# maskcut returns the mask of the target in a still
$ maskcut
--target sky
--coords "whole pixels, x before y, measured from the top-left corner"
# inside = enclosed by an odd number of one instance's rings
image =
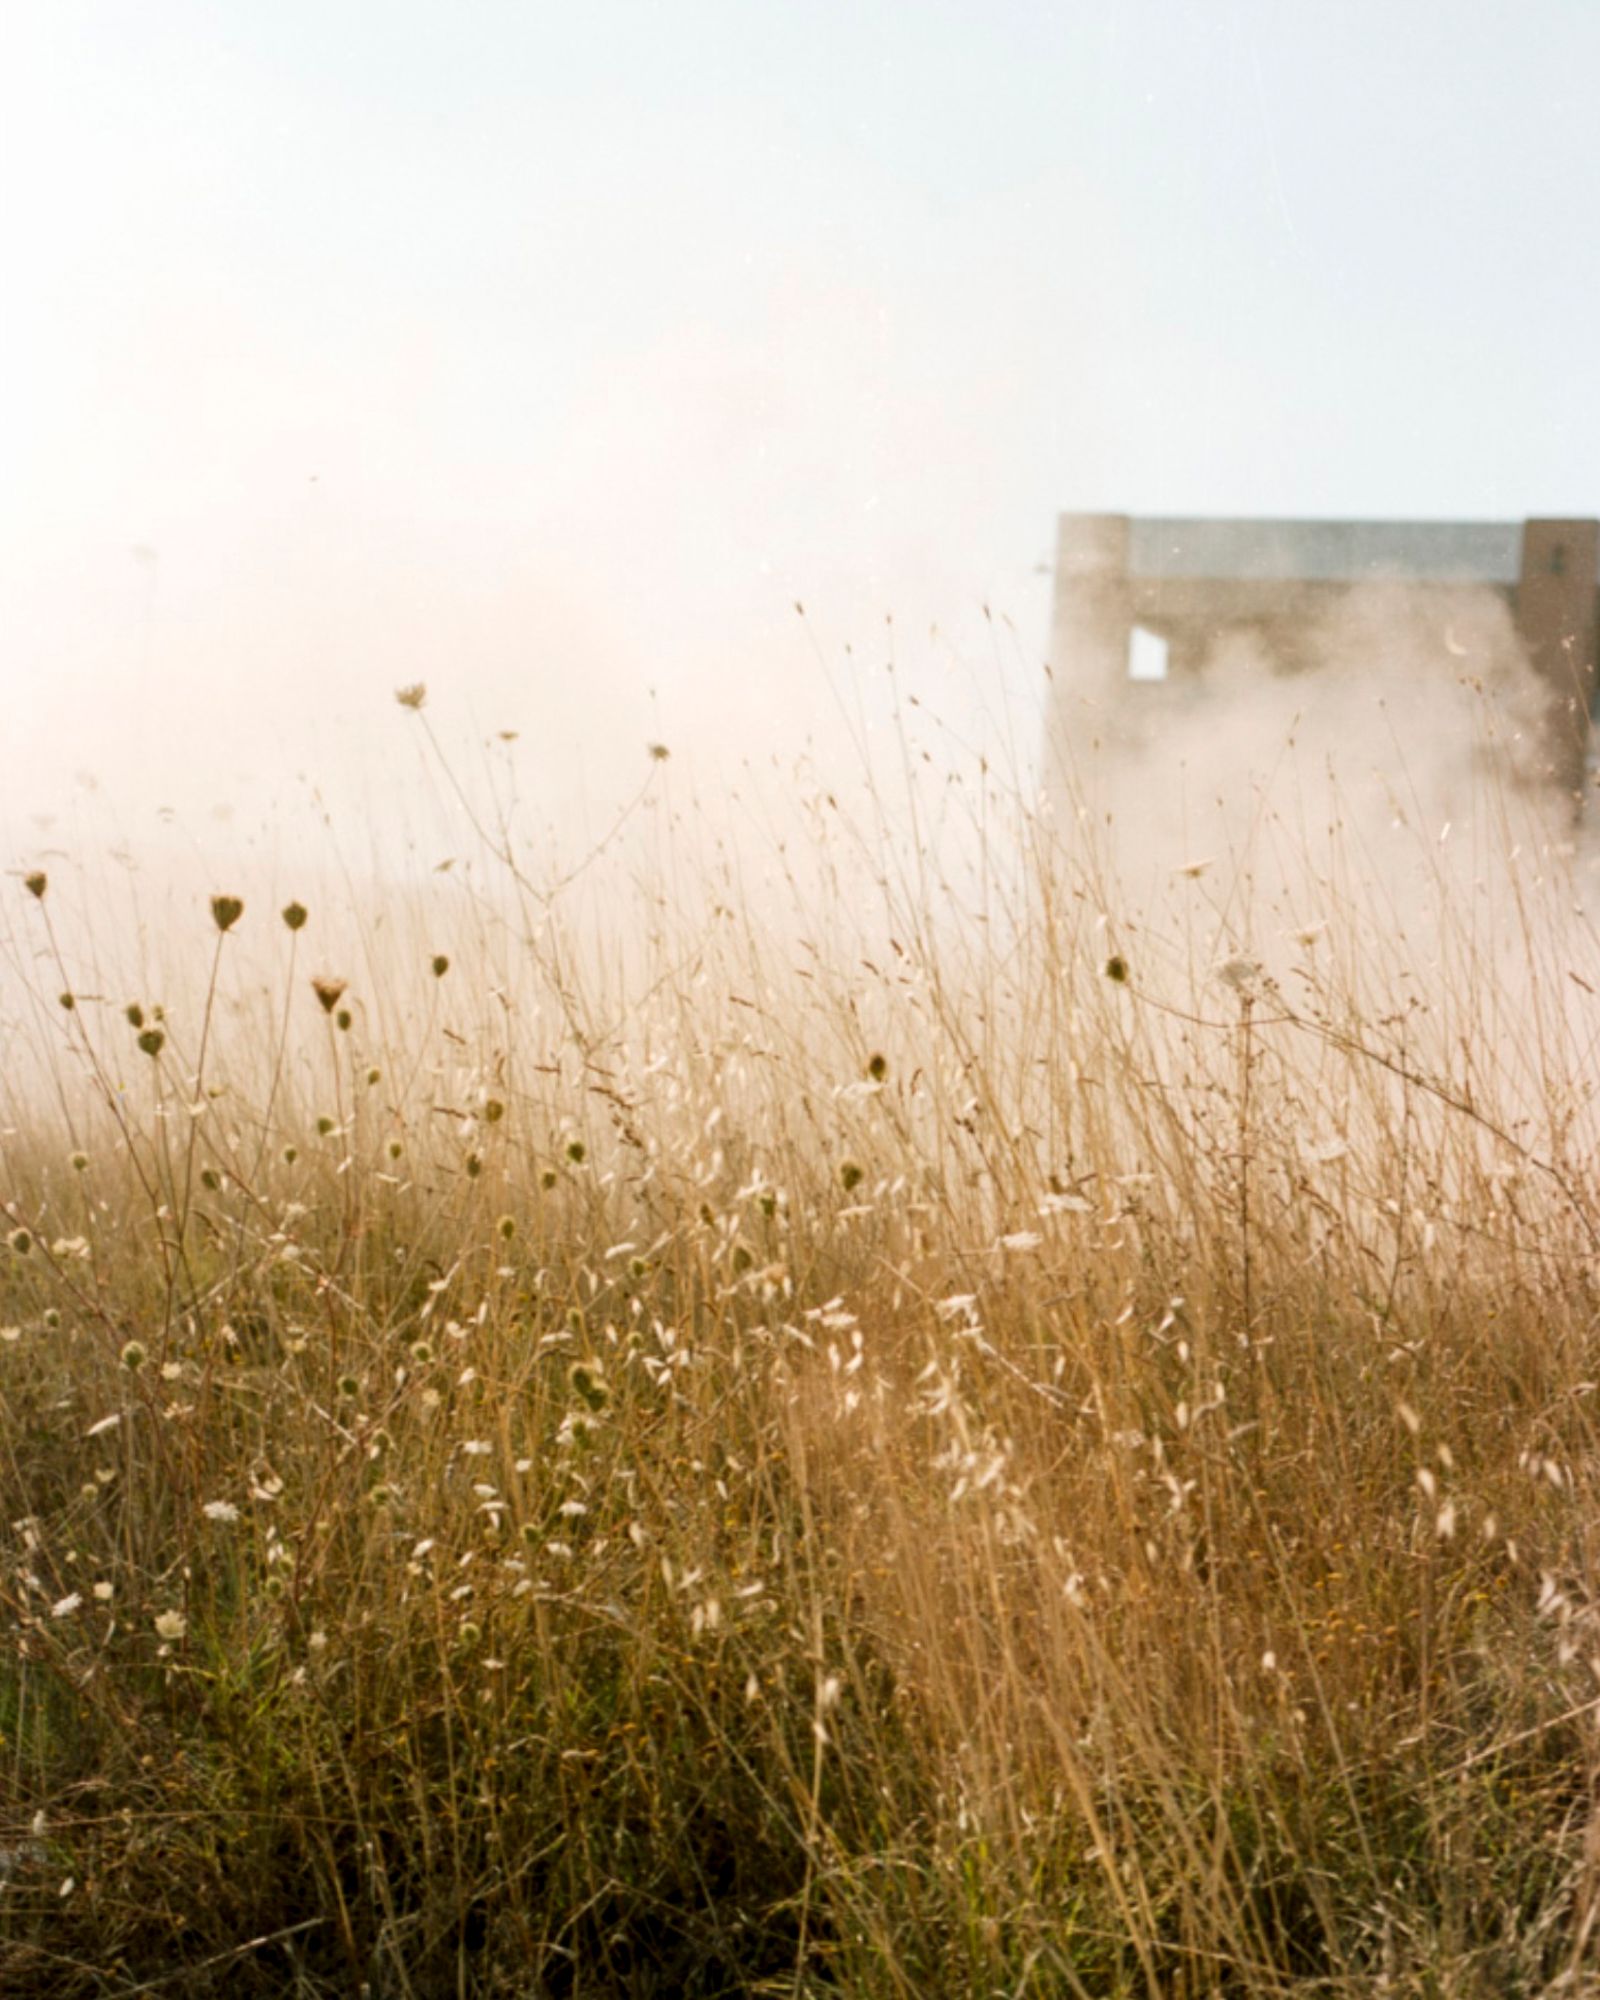
[[[1588,393],[1600,283],[1592,82],[1600,72],[1600,11],[1587,0],[1346,0],[1336,8],[1247,0],[952,4],[421,0],[7,0],[0,28],[0,684],[0,865],[18,865],[92,794],[140,828],[156,810],[282,828],[314,791],[352,813],[381,812],[411,751],[393,688],[425,679],[431,717],[452,742],[515,728],[527,786],[555,814],[599,815],[637,785],[652,740],[703,777],[819,739],[885,651],[973,731],[1001,708],[1025,737],[1042,702],[1054,516],[1060,511],[1476,518],[1600,513],[1600,400]]]

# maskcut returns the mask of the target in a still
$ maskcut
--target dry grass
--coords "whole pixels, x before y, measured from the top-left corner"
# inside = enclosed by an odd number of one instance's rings
[[[0,1619],[0,1962],[5,1992],[274,1994],[1533,1995],[1597,1990],[1597,1188],[1590,1105],[1597,954],[1581,925],[1546,922],[1559,856],[1510,861],[1492,925],[1471,890],[1445,881],[1411,933],[1376,915],[1333,850],[1298,876],[1303,937],[1213,974],[1219,946],[1276,930],[1237,902],[1245,865],[1184,885],[1168,919],[1120,916],[1107,872],[1031,818],[972,793],[960,861],[924,820],[911,850],[821,801],[805,877],[663,845],[622,909],[624,869],[550,888],[485,813],[477,872],[348,916],[346,958],[327,961],[328,917],[291,930],[257,900],[192,918],[199,967],[133,1024],[106,937],[57,921],[62,885],[17,882],[8,938],[10,1129],[0,1153]]]

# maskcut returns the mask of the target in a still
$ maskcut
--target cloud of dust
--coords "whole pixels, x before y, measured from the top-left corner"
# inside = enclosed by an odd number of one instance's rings
[[[1220,635],[1197,674],[1123,686],[1097,702],[1073,699],[1069,659],[1052,724],[1050,797],[1066,865],[1093,878],[1105,951],[1125,955],[1132,986],[1177,1011],[1227,1021],[1243,991],[1258,995],[1263,1012],[1289,1013],[1453,1084],[1463,1101],[1492,1102],[1523,1136],[1594,1122],[1588,1081],[1600,1043],[1600,949],[1592,914],[1600,898],[1600,846],[1592,787],[1577,799],[1558,774],[1559,701],[1529,663],[1502,598],[1452,591],[1447,611],[1423,589],[1377,584],[1353,588],[1294,638],[1301,665],[1292,671],[1247,633]],[[1335,1107],[1309,1105],[1308,1120],[1336,1118]]]

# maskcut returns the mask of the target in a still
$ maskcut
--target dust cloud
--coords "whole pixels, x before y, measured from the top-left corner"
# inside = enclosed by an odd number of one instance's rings
[[[1305,635],[1307,666],[1288,673],[1247,637],[1221,637],[1198,675],[1074,697],[1071,660],[1054,663],[1057,693],[1046,757],[1057,866],[1096,903],[1098,950],[1172,1022],[1234,1020],[1242,998],[1343,1048],[1372,1049],[1396,1096],[1404,1077],[1428,1076],[1435,1106],[1496,1107],[1497,1129],[1564,1149],[1581,1133],[1596,1139],[1591,1078],[1600,1046],[1600,849],[1592,784],[1575,793],[1559,769],[1562,704],[1529,663],[1500,598],[1455,598],[1446,622],[1417,590],[1377,584],[1353,589]],[[1303,1082],[1307,1128],[1347,1115]]]

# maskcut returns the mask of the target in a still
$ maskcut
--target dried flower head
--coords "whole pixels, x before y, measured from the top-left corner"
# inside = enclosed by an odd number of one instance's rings
[[[173,1642],[183,1639],[187,1632],[187,1620],[182,1612],[174,1610],[160,1613],[154,1621],[154,1627],[159,1637],[166,1641]]]
[[[308,913],[304,905],[296,901],[292,901],[281,910],[281,919],[291,932],[298,932],[308,920]]]
[[[1234,955],[1219,963],[1214,969],[1214,977],[1243,996],[1253,992],[1262,975],[1262,967],[1257,961],[1242,955]]]
[[[424,706],[427,695],[426,682],[417,682],[395,689],[395,698],[398,704],[413,711],[420,711]]]
[[[76,1006],[75,996],[69,991],[63,991],[58,997],[59,1005],[66,1011],[73,1011]]]
[[[839,1166],[839,1179],[842,1189],[847,1193],[853,1192],[864,1180],[864,1170],[854,1159],[845,1159]]]
[[[139,1034],[137,1044],[140,1050],[151,1058],[159,1057],[166,1038],[163,1030],[159,1028],[147,1028]]]
[[[19,1255],[29,1254],[33,1244],[33,1235],[28,1229],[20,1227],[12,1231],[7,1240],[12,1251]]]
[[[873,1053],[867,1064],[867,1075],[872,1082],[881,1083],[886,1080],[888,1073],[888,1059],[881,1053]]]
[[[37,900],[42,900],[47,890],[48,878],[45,871],[31,871],[24,879],[26,888]]]
[[[435,978],[443,978],[449,969],[450,961],[447,955],[437,954],[431,959],[431,969]]]
[[[647,747],[649,756],[652,761],[659,762],[667,761],[671,754],[669,747],[662,742],[652,742]]]
[[[324,1012],[331,1015],[348,986],[345,980],[317,975],[311,982],[316,997]]]
[[[225,933],[233,927],[242,915],[244,906],[240,898],[229,895],[214,895],[210,901],[211,914],[218,930]]]
[[[574,1392],[590,1411],[597,1414],[605,1408],[610,1398],[610,1392],[599,1363],[591,1361],[580,1361],[573,1364],[568,1377]]]
[[[129,1340],[122,1348],[120,1356],[121,1366],[130,1373],[137,1373],[146,1365],[148,1358],[148,1351],[144,1344],[137,1340]]]
[[[1106,978],[1115,984],[1127,984],[1129,977],[1129,970],[1126,960],[1119,954],[1113,954],[1105,963],[1103,970]]]

